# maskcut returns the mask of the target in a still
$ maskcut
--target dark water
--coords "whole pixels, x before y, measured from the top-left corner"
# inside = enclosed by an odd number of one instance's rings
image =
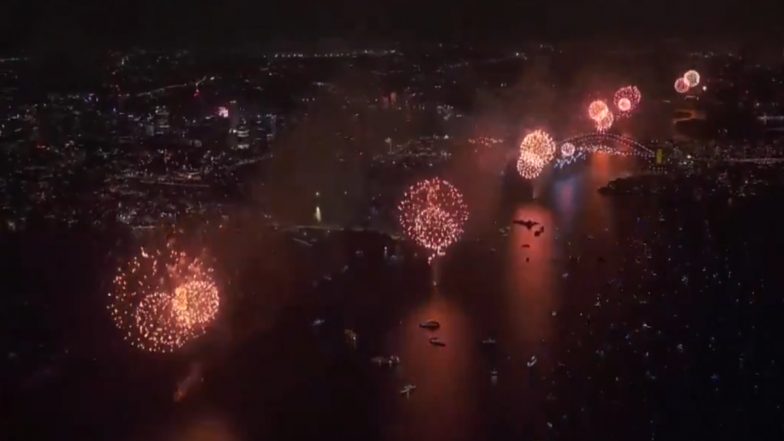
[[[29,234],[4,239],[6,278],[2,315],[5,401],[10,411],[0,417],[7,439],[217,440],[410,439],[476,440],[613,439],[782,439],[783,383],[781,379],[783,316],[780,249],[782,238],[768,200],[734,202],[712,201],[676,205],[657,199],[606,198],[595,191],[608,180],[637,169],[631,158],[595,155],[585,168],[552,177],[535,189],[536,200],[509,193],[485,212],[459,245],[432,268],[404,244],[397,262],[384,259],[384,248],[397,249],[391,238],[372,234],[332,234],[310,247],[300,246],[281,233],[231,227],[212,238],[226,295],[219,322],[208,336],[176,356],[149,355],[130,349],[118,337],[102,308],[113,262],[106,239],[79,232]],[[520,225],[500,233],[514,218],[534,219],[546,227],[540,236]],[[394,368],[374,366],[371,357],[398,354],[402,363]],[[428,318],[440,321],[441,329],[431,332],[417,326]],[[344,328],[358,332],[356,347],[345,340]],[[174,402],[177,384],[185,384],[184,399]],[[408,383],[417,385],[408,398],[398,392]],[[447,344],[438,348],[427,341],[436,335]],[[490,336],[498,342],[493,347],[480,343]],[[322,327],[310,326],[315,318],[324,318]]]

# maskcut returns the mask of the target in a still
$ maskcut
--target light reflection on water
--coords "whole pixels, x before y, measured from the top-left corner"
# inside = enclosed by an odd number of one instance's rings
[[[512,219],[529,219],[540,223],[531,229],[514,225],[496,255],[497,261],[479,259],[475,255],[457,256],[449,268],[434,267],[439,280],[453,278],[453,283],[443,283],[438,286],[406,285],[412,293],[400,293],[417,299],[406,309],[388,314],[400,314],[392,320],[400,325],[386,329],[372,355],[398,354],[403,362],[397,368],[380,371],[360,356],[363,369],[370,369],[386,381],[376,402],[367,402],[368,413],[377,415],[379,432],[367,435],[391,440],[430,439],[468,440],[484,438],[488,427],[503,427],[499,435],[545,436],[540,429],[528,431],[526,427],[541,427],[544,398],[534,373],[554,368],[556,360],[548,356],[559,346],[559,320],[565,320],[556,315],[573,296],[586,296],[585,292],[563,293],[566,261],[573,251],[572,244],[581,242],[581,251],[589,255],[584,236],[595,235],[601,239],[589,245],[595,252],[612,253],[614,241],[612,201],[596,192],[598,187],[634,168],[634,158],[595,154],[589,159],[586,167],[571,175],[552,178],[541,187],[541,198],[516,202],[506,223],[511,224]],[[181,436],[172,440],[233,440],[234,433],[226,426],[209,419],[184,427]],[[490,358],[480,342],[490,331],[497,332],[498,348]],[[431,319],[441,322],[441,328],[434,332],[419,328],[418,323]],[[399,389],[408,382],[417,385],[409,398],[399,395]],[[501,371],[497,386],[491,383],[489,372],[497,368]],[[427,341],[433,335],[446,343],[446,347],[435,347]],[[292,397],[303,402],[291,406],[316,406],[303,397]],[[301,423],[330,426],[326,421],[304,421]],[[536,357],[536,366],[528,368],[531,357]],[[538,236],[534,235],[542,226],[545,230]],[[350,424],[351,416],[347,415],[344,424]],[[310,369],[305,364],[295,369]],[[362,329],[357,329],[363,342]]]

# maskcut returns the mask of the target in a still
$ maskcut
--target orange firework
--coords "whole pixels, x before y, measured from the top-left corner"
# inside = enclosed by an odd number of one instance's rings
[[[533,179],[538,176],[546,165],[555,157],[556,145],[550,135],[541,130],[535,130],[525,136],[520,145],[520,152],[517,164],[518,173],[525,179]]]
[[[602,119],[596,121],[596,128],[598,132],[604,132],[610,129],[614,122],[614,116],[612,112],[608,111]]]
[[[618,112],[618,117],[625,117],[639,106],[642,96],[640,90],[635,86],[626,86],[619,89],[615,92],[613,102]]]
[[[429,262],[436,256],[443,256],[447,248],[458,240],[463,232],[463,227],[468,218],[468,209],[463,200],[463,196],[453,185],[446,181],[438,178],[433,178],[416,183],[408,189],[399,205],[399,220],[404,233],[411,239],[433,253],[430,257]]]
[[[539,158],[543,166],[550,162],[553,158],[556,150],[556,145],[551,136],[547,133],[541,130],[535,130],[525,136],[520,145],[521,152],[529,152]]]
[[[689,85],[686,80],[682,77],[678,77],[680,78],[677,78],[674,84],[674,89],[680,94],[684,94],[689,91]]]
[[[204,334],[216,316],[220,305],[219,291],[212,275],[213,270],[198,258],[191,258],[184,252],[175,250],[171,241],[163,248],[148,253],[144,248],[125,265],[120,267],[113,281],[113,290],[109,293],[110,301],[108,308],[116,326],[124,333],[124,338],[137,348],[154,352],[171,352],[180,348],[189,341]]]
[[[607,113],[609,112],[609,108],[604,100],[595,100],[589,104],[588,109],[588,114],[591,119],[595,121],[599,121],[606,117]]]
[[[528,151],[521,151],[517,164],[517,170],[521,177],[529,180],[534,179],[540,175],[544,166],[540,158],[533,153]]]

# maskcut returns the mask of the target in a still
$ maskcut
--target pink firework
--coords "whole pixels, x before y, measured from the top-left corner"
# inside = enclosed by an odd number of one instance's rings
[[[595,100],[589,104],[588,109],[588,114],[591,119],[597,122],[605,117],[609,111],[609,108],[604,100]]]
[[[640,90],[635,86],[626,86],[619,89],[615,92],[613,102],[618,112],[618,117],[624,117],[635,110],[640,104],[642,96]]]
[[[521,177],[529,180],[534,179],[540,175],[543,169],[544,165],[540,157],[529,151],[522,150],[520,153],[517,164],[517,170]]]
[[[447,248],[458,241],[463,232],[463,227],[468,218],[469,212],[462,195],[453,185],[446,181],[438,178],[433,178],[416,183],[408,189],[399,205],[399,219],[403,232],[413,241],[432,252],[429,261],[436,256],[443,256]]]
[[[689,91],[690,88],[688,83],[687,82],[683,77],[679,77],[675,82],[674,84],[674,88],[676,92],[680,94],[684,94]]]

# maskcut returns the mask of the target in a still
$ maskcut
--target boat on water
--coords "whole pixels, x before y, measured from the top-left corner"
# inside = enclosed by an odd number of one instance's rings
[[[435,330],[440,328],[440,324],[438,321],[434,320],[429,320],[421,323],[420,322],[419,327],[431,330]]]

